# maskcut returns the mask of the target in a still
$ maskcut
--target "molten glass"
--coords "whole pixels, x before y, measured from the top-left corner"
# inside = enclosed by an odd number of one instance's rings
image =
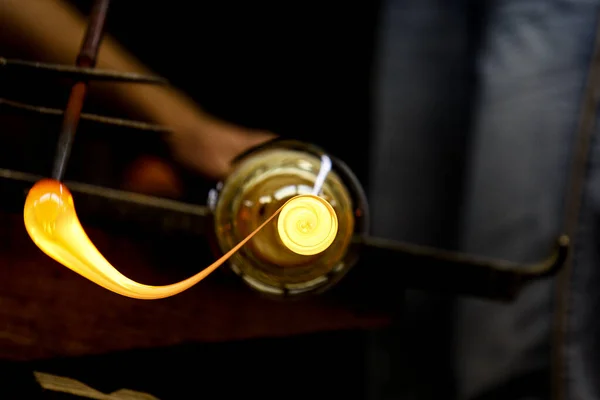
[[[336,214],[332,206],[326,201],[319,197],[311,195],[295,196],[286,203],[288,205],[281,208],[277,226],[277,230],[282,243],[290,250],[298,254],[307,256],[320,253],[327,249],[333,242],[337,233],[338,223]]]
[[[279,214],[278,233],[284,245],[292,251],[302,255],[312,255],[320,253],[329,247],[336,236],[338,224],[336,213],[327,201],[315,195],[301,195],[291,198],[268,219],[218,260],[195,275],[178,283],[162,286],[153,286],[141,284],[124,276],[107,261],[89,239],[80,223],[76,213],[72,195],[65,185],[53,180],[44,180],[35,184],[28,194],[24,209],[24,219],[26,230],[33,241],[45,254],[84,277],[107,289],[124,296],[140,299],[158,299],[173,296],[186,290],[202,280],[220,266]]]

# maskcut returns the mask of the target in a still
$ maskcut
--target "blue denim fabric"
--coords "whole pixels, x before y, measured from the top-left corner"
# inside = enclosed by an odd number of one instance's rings
[[[578,232],[576,238],[576,245],[571,278],[569,284],[569,310],[566,341],[562,350],[565,354],[566,360],[566,369],[565,374],[567,399],[600,399],[600,322],[598,318],[600,307],[600,225],[600,142],[597,137],[600,132],[596,128],[594,144],[592,148]],[[596,127],[600,126],[600,121],[596,121]]]
[[[442,1],[422,0],[387,1],[381,12],[379,56],[375,62],[376,85],[373,114],[374,125],[371,146],[370,190],[371,214],[376,234],[388,238],[414,241],[421,244],[448,247],[454,242],[458,193],[456,188],[460,181],[467,121],[467,93],[463,89],[468,85],[467,66],[468,45],[466,16],[462,7],[449,6]]]
[[[473,65],[477,81],[471,103],[463,97],[469,87],[457,88],[450,114],[445,106],[453,96],[450,85],[468,85],[469,62],[461,61],[474,33],[460,28],[468,9],[466,2],[446,2],[430,0],[388,0],[383,13],[379,69],[373,154],[379,162],[374,164],[370,194],[373,207],[373,231],[375,235],[458,249],[471,253],[522,262],[537,261],[547,255],[561,229],[567,176],[597,29],[600,0],[502,0],[482,2],[486,17]],[[553,279],[531,285],[513,304],[500,304],[474,299],[457,299],[451,308],[441,303],[448,298],[409,294],[405,319],[397,323],[399,328],[373,336],[373,364],[390,365],[387,382],[376,381],[387,374],[374,374],[372,398],[437,398],[445,392],[444,398],[473,399],[543,399],[550,398],[555,288]],[[567,399],[600,399],[600,324],[592,311],[600,306],[600,290],[598,213],[600,209],[600,144],[596,143],[591,160],[571,279],[569,328],[563,349],[566,355]],[[417,386],[394,374],[394,364],[412,365],[423,374],[428,372],[419,359],[425,357],[431,366],[442,363],[448,366],[427,377],[431,386],[446,383],[439,391],[425,385]],[[437,331],[436,339],[452,350],[450,354],[440,345],[433,347],[442,354],[436,360],[426,344],[415,342],[413,352],[393,342],[408,324],[414,340]],[[451,318],[412,316],[438,309],[451,313]],[[471,123],[462,136],[453,123],[465,116]],[[460,171],[462,158],[467,160],[464,179],[452,171]],[[443,373],[453,376],[451,382],[446,382]],[[445,214],[462,216],[455,221]],[[439,337],[440,331],[451,338]],[[452,233],[460,240],[453,242]]]
[[[456,246],[457,210],[459,206],[461,173],[468,122],[468,92],[464,90],[468,85],[468,26],[463,6],[444,1],[414,0],[410,1],[386,1],[381,12],[379,46],[375,69],[376,82],[373,115],[374,125],[371,146],[371,165],[369,181],[369,197],[374,235],[391,239],[412,241],[420,244],[451,248]],[[371,361],[369,399],[423,398],[442,399],[449,374],[450,327],[447,320],[450,313],[449,298],[411,290],[406,296],[406,313],[395,328],[372,334],[368,355]],[[441,336],[430,341],[422,338],[435,332]],[[432,377],[436,384],[431,386]]]
[[[525,262],[542,259],[559,233],[564,216],[563,212],[565,185],[570,166],[573,142],[578,126],[581,105],[595,39],[598,10],[598,2],[507,0],[493,3],[478,66],[481,76],[472,142],[469,154],[471,162],[466,183],[465,218],[462,233],[462,249],[468,252]],[[550,389],[551,343],[554,291],[553,281],[549,280],[534,285],[526,290],[514,304],[502,305],[472,300],[460,300],[457,307],[456,334],[456,359],[460,398],[472,398],[491,389],[505,390],[504,395],[513,398],[547,398]]]

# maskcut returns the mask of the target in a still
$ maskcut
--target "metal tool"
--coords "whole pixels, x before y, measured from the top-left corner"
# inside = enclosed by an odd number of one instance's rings
[[[83,105],[87,91],[87,80],[79,80],[72,86],[68,102],[63,117],[63,122],[59,136],[52,177],[57,180],[62,180],[68,159],[70,154]],[[106,16],[108,11],[110,0],[96,0],[93,6],[89,22],[82,46],[76,62],[78,67],[92,68],[96,65],[96,60],[103,34]]]

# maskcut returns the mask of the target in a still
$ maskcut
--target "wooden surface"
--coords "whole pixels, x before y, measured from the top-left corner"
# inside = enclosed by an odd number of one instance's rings
[[[130,299],[112,293],[88,281],[42,254],[29,239],[24,229],[21,216],[2,214],[0,232],[0,358],[16,360],[29,360],[49,357],[90,355],[128,349],[170,346],[188,342],[216,342],[261,337],[283,336],[320,331],[373,327],[386,324],[388,319],[385,315],[363,314],[320,298],[308,301],[280,302],[261,298],[242,285],[231,284],[237,280],[224,270],[181,295],[162,300],[148,301]],[[163,245],[175,252],[170,265],[165,255],[153,252],[159,245],[88,229],[91,238],[110,261],[127,275],[146,284],[163,284],[176,281],[202,268],[203,257],[199,257],[198,265],[194,265],[193,253],[180,251],[176,247]],[[190,257],[185,268],[180,265],[186,257]]]

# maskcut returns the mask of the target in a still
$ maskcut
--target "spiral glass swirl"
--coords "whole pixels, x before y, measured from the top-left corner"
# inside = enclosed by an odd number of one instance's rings
[[[338,228],[338,222],[336,214],[333,208],[327,201],[320,197],[313,195],[301,195],[293,198],[286,203],[280,212],[277,223],[278,233],[283,244],[290,250],[301,255],[314,255],[322,252],[328,248],[333,242],[337,234]]]

